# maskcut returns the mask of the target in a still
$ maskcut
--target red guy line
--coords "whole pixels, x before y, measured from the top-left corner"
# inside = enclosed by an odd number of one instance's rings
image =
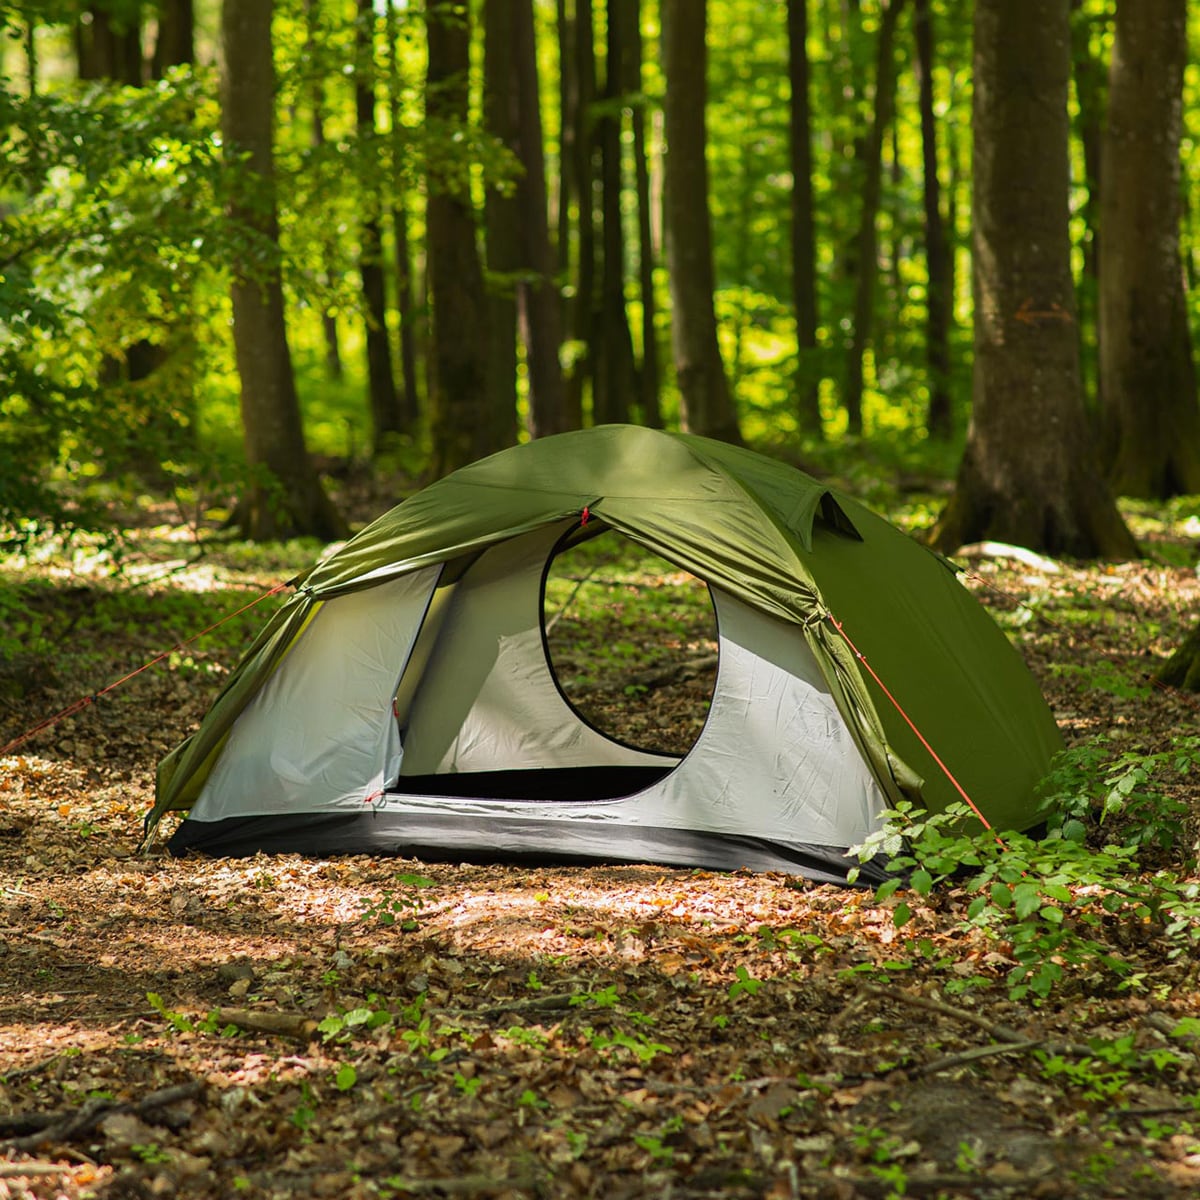
[[[277,585],[250,602],[190,637],[177,643],[129,673],[109,684],[94,694],[79,699],[59,712],[43,720],[0,748],[0,757],[4,757],[38,733],[81,711],[118,687],[167,658],[173,653],[198,640],[228,621],[288,587],[289,583],[285,582]]]
[[[856,657],[908,725],[941,770],[986,829],[993,834],[999,844],[1004,847],[1003,842],[979,808],[875,671],[871,665],[846,632],[842,624],[831,613],[827,613],[828,619]]]

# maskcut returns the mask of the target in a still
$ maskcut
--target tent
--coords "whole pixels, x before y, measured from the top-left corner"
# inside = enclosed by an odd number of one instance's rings
[[[168,810],[189,810],[168,843],[173,853],[397,853],[426,858],[633,862],[794,872],[819,880],[845,880],[848,848],[879,827],[882,811],[906,797],[935,812],[967,794],[996,829],[1028,829],[1038,822],[1035,788],[1062,743],[1050,710],[1018,654],[946,562],[852,499],[779,461],[700,437],[613,424],[518,445],[457,471],[409,497],[307,572],[248,650],[196,731],[160,764],[152,825]],[[622,745],[588,725],[562,694],[547,653],[542,605],[547,563],[564,545],[614,530],[707,583],[717,618],[719,658],[713,696],[703,729],[687,755],[662,755]]]

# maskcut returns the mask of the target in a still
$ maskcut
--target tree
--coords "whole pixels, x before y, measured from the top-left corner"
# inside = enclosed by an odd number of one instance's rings
[[[556,278],[556,265],[549,229],[536,38],[532,0],[513,0],[513,69],[516,79],[517,101],[516,151],[521,167],[517,183],[522,274],[518,284],[518,310],[526,352],[529,386],[529,426],[532,436],[544,436],[580,426],[577,417],[567,410],[560,359],[563,331],[561,304]]]
[[[598,110],[597,137],[600,152],[601,194],[601,277],[599,294],[597,347],[593,363],[593,418],[596,424],[628,421],[631,400],[637,393],[635,362],[625,300],[625,266],[622,203],[622,163],[623,59],[627,52],[621,0],[607,0],[605,74]]]
[[[672,343],[676,375],[681,394],[684,427],[691,432],[739,443],[742,439],[720,352],[713,302],[714,280],[706,156],[706,0],[662,0],[662,56],[666,81],[664,108],[667,147],[665,159],[665,225],[672,308]]]
[[[875,283],[878,272],[878,244],[877,221],[882,189],[882,156],[884,135],[891,123],[895,104],[895,72],[894,49],[896,25],[905,0],[889,0],[882,12],[878,34],[875,73],[875,108],[863,155],[866,169],[861,198],[860,219],[854,258],[856,269],[852,336],[847,365],[847,379],[844,398],[850,434],[859,435],[863,432],[862,407],[864,357],[873,325]]]
[[[361,208],[359,266],[362,291],[368,376],[369,407],[371,411],[374,453],[379,454],[393,437],[406,433],[396,393],[386,315],[387,309],[383,254],[382,211],[384,206],[376,129],[375,9],[372,0],[357,0],[354,84],[356,126],[362,163],[359,204]]]
[[[652,201],[647,149],[646,107],[643,95],[643,41],[641,31],[641,0],[620,0],[626,7],[625,27],[628,35],[628,46],[625,62],[624,92],[632,99],[631,132],[638,219],[638,274],[641,311],[642,360],[638,378],[642,423],[653,428],[661,428],[659,359],[657,325],[657,303],[654,285],[655,250],[651,216]]]
[[[1102,146],[1099,236],[1099,288],[1100,388],[1103,407],[1104,445],[1113,487],[1120,494],[1163,499],[1176,494],[1200,492],[1200,409],[1188,321],[1180,243],[1182,189],[1180,156],[1184,70],[1187,57],[1187,0],[1122,0],[1118,3],[1109,78],[1108,118]]]
[[[489,318],[483,275],[475,238],[475,215],[471,204],[469,166],[454,149],[454,137],[466,127],[469,110],[468,76],[470,61],[469,13],[453,0],[432,0],[428,7],[428,61],[426,81],[426,109],[431,145],[440,156],[429,165],[429,193],[426,217],[428,266],[432,307],[431,424],[434,472],[442,475],[504,446],[506,437],[497,433],[497,421],[511,426],[511,414],[495,414],[488,407],[487,355]]]
[[[192,64],[195,60],[195,31],[194,0],[158,0],[158,26],[151,66],[153,78],[162,79],[169,68]]]
[[[88,4],[76,22],[75,43],[79,78],[87,80],[107,79],[134,86],[142,84],[145,74],[142,53],[142,29],[140,5],[108,0],[104,2]]]
[[[925,331],[929,394],[927,428],[933,438],[947,439],[953,431],[953,414],[948,383],[949,368],[950,280],[950,257],[941,210],[941,192],[938,165],[937,127],[933,86],[934,40],[930,0],[915,0],[914,31],[916,43],[923,172],[923,200],[927,278],[926,323]]]
[[[1084,412],[1068,229],[1068,89],[1070,70],[1069,0],[977,0],[974,21],[974,160],[973,219],[975,346],[973,413],[953,495],[937,522],[932,539],[941,550],[954,551],[964,542],[988,538],[1076,556],[1134,557],[1138,549],[1097,469]]]
[[[816,236],[813,188],[812,137],[808,48],[808,0],[787,0],[790,98],[790,133],[792,260],[792,282],[796,321],[797,363],[795,382],[797,418],[801,431],[819,437],[823,433],[819,403],[818,332],[819,326],[816,281]]]
[[[309,535],[331,540],[344,536],[345,526],[326,494],[307,454],[286,332],[278,247],[278,227],[273,168],[274,70],[271,28],[273,0],[224,0],[221,30],[224,64],[221,103],[223,141],[229,166],[240,173],[240,186],[230,216],[246,232],[245,254],[235,267],[232,288],[235,353],[241,384],[241,408],[249,481],[238,506],[236,521],[247,538],[264,539]]]

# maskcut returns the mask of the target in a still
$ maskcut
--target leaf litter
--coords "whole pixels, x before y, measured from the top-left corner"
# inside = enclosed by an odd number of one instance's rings
[[[1047,1000],[1012,1002],[1004,985],[1013,947],[963,920],[970,898],[961,886],[875,897],[786,877],[640,866],[520,867],[377,858],[185,860],[134,852],[157,758],[197,721],[234,656],[201,649],[45,732],[0,765],[0,1198],[209,1196],[752,1197],[1088,1197],[1193,1195],[1200,1189],[1200,1016],[1195,963],[1128,929],[1120,953],[1137,961],[1135,984],[1090,969],[1073,972]],[[1026,564],[973,560],[968,581],[1028,658],[1073,744],[1101,735],[1130,750],[1156,752],[1196,722],[1191,699],[1150,690],[1139,675],[1177,642],[1198,599],[1195,573],[1158,564],[1031,573]],[[627,613],[638,587],[604,565],[608,615],[587,630],[565,613],[555,633],[589,716],[635,742],[687,747],[711,695],[709,617]],[[66,668],[0,706],[0,736],[11,736],[74,698]],[[110,634],[96,660],[115,673],[145,654],[162,627]],[[618,643],[644,675],[633,692],[603,677]],[[89,594],[77,631],[101,608]]]

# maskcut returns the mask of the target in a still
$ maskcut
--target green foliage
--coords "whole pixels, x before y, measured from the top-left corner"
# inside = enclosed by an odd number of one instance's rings
[[[1165,827],[1179,817],[1172,800],[1149,789],[1139,790],[1164,764],[1186,771],[1196,751],[1190,738],[1171,755],[1122,755],[1114,760],[1092,752],[1070,756],[1058,769],[1053,795],[1073,800],[1103,791],[1106,805],[1117,805],[1127,817],[1123,842],[1090,847],[1084,844],[1084,821],[1069,813],[1058,815],[1048,836],[1040,841],[1018,833],[981,831],[964,804],[933,816],[904,802],[888,815],[888,825],[856,849],[863,861],[880,853],[896,874],[876,890],[876,901],[887,902],[905,885],[917,896],[928,896],[939,883],[962,878],[971,897],[965,925],[984,931],[1015,961],[1006,978],[1010,999],[1044,1000],[1070,979],[1082,976],[1124,988],[1141,986],[1144,976],[1132,961],[1113,954],[1101,933],[1118,925],[1151,931],[1165,942],[1171,956],[1187,953],[1200,937],[1200,883],[1167,871],[1144,873],[1136,855],[1165,836]],[[896,926],[906,925],[913,915],[909,904],[900,902],[893,911]]]
[[[378,900],[362,899],[362,920],[389,927],[397,924],[402,932],[415,932],[420,926],[418,918],[424,903],[419,890],[436,886],[436,881],[415,873],[401,873],[395,877],[402,890],[397,892],[385,891]]]

